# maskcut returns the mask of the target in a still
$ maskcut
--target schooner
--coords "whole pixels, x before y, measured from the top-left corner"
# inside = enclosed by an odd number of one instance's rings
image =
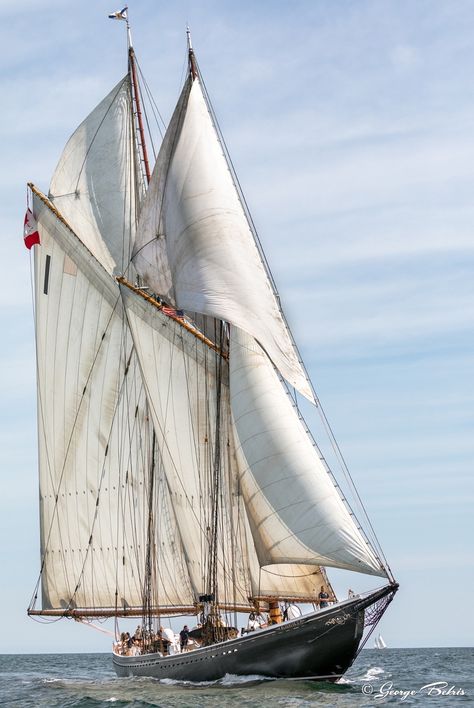
[[[40,509],[41,567],[28,614],[89,620],[93,618],[140,618],[139,636],[114,644],[113,661],[117,673],[199,681],[218,679],[228,674],[336,680],[347,670],[398,588],[380,549],[366,535],[339,490],[295,403],[296,392],[319,405],[281,308],[280,300],[207,94],[188,33],[188,73],[152,170],[148,156],[142,95],[134,50],[130,40],[127,73],[72,134],[61,156],[46,196],[30,183],[30,218],[38,227],[34,250]],[[329,566],[383,578],[382,587],[338,602],[325,572]],[[195,616],[193,651],[174,651],[159,629],[164,616]],[[242,634],[235,625],[236,612],[265,617],[265,625]],[[281,603],[314,607],[309,612],[283,617]],[[128,22],[126,8],[115,16]]]

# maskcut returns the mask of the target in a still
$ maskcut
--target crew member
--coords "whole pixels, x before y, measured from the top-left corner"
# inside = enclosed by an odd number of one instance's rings
[[[318,597],[319,597],[319,606],[321,609],[329,606],[329,594],[324,590],[324,586],[321,586],[321,590]]]
[[[185,648],[188,644],[189,640],[189,629],[187,625],[184,625],[184,626],[180,633],[180,643],[181,653]]]

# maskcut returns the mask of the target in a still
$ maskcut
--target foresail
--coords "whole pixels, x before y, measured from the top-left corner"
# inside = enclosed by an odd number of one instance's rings
[[[200,80],[188,78],[163,142],[141,214],[134,253],[134,262],[139,273],[152,288],[182,309],[213,316],[238,326],[258,340],[285,379],[312,401],[313,395],[280,310],[276,296],[251,231],[204,97]]]
[[[338,494],[315,447],[310,440],[268,358],[252,337],[233,326],[231,333],[229,364],[231,407],[234,422],[241,483],[257,552],[262,566],[273,563],[297,563],[330,566],[386,577],[386,573],[375,554],[361,534]]]
[[[128,75],[122,79],[81,124],[70,138],[57,165],[50,184],[49,197],[86,246],[106,270],[111,273],[116,269],[123,273],[130,260],[137,215],[136,193],[140,194],[135,155],[130,81]]]
[[[150,504],[152,459],[157,453],[154,449],[146,396],[132,340],[125,321],[118,285],[76,237],[42,200],[34,196],[34,209],[41,235],[41,245],[35,249],[35,294],[37,354],[40,496],[42,606],[44,610],[80,608],[87,615],[87,609],[106,608],[113,610],[142,606],[146,567],[147,521]],[[156,537],[161,540],[166,532],[167,546],[157,543],[156,559],[160,574],[159,589],[163,603],[178,605],[193,602],[166,483],[158,478],[153,488],[153,505],[157,510]]]

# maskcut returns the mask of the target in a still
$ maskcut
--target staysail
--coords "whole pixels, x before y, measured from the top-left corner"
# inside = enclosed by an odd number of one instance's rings
[[[161,148],[141,214],[134,253],[134,262],[138,271],[148,285],[182,309],[209,315],[237,325],[259,341],[286,380],[311,400],[313,395],[290,336],[239,197],[204,96],[199,78],[188,77]]]

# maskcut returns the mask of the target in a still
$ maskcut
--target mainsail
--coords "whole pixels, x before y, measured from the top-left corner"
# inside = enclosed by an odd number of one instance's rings
[[[384,577],[388,574],[333,484],[326,467],[286,393],[281,377],[312,400],[312,392],[226,159],[199,77],[194,70],[187,79],[162,145],[145,198],[140,174],[129,77],[122,80],[85,120],[69,140],[52,179],[49,200],[34,188],[33,208],[42,237],[35,253],[35,293],[38,381],[42,611],[47,614],[110,615],[198,612],[202,595],[212,596],[222,610],[251,609],[260,598],[315,600],[321,585],[329,585],[320,564]]]

